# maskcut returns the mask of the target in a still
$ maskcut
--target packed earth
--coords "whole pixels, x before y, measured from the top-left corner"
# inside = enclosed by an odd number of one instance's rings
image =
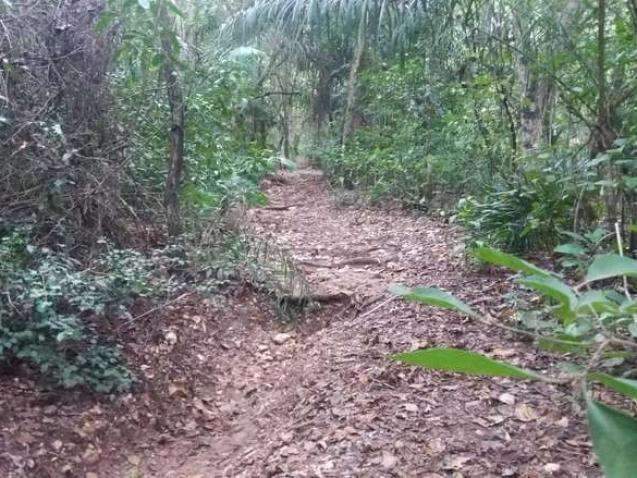
[[[305,169],[271,176],[262,183],[270,205],[247,211],[249,228],[287,252],[304,277],[314,304],[291,320],[278,319],[270,300],[258,291],[236,286],[218,303],[187,296],[143,318],[145,327],[127,347],[145,373],[143,390],[112,400],[86,397],[78,401],[66,394],[33,391],[24,378],[4,378],[0,403],[0,472],[1,476],[170,477],[178,478],[283,476],[298,477],[388,476],[405,477],[552,476],[593,477],[602,476],[593,461],[580,406],[558,386],[426,372],[391,360],[393,353],[424,347],[451,346],[479,351],[536,370],[553,370],[557,361],[503,330],[486,328],[452,312],[402,302],[387,291],[392,283],[435,285],[453,292],[477,308],[505,320],[511,312],[507,305],[483,298],[509,290],[507,276],[492,270],[487,274],[471,271],[460,252],[454,226],[395,208],[376,208],[332,194],[320,171]]]

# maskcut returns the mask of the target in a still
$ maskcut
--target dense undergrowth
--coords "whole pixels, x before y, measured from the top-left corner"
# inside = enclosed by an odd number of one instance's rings
[[[188,290],[200,294],[218,293],[230,279],[278,283],[249,254],[251,240],[242,239],[238,224],[223,219],[235,209],[267,201],[259,189],[259,180],[282,165],[268,134],[272,122],[268,99],[252,100],[263,90],[259,83],[264,61],[260,53],[223,51],[203,44],[216,35],[223,8],[213,4],[182,12],[172,6],[173,17],[186,19],[193,35],[187,48],[175,19],[156,17],[167,4],[138,2],[85,2],[80,5],[57,5],[25,1],[0,7],[0,17],[6,26],[2,41],[7,60],[0,76],[5,93],[1,121],[4,177],[0,194],[0,363],[12,373],[34,370],[47,386],[80,387],[101,392],[121,392],[134,386],[134,371],[128,369],[116,338],[119,330],[134,319],[132,310],[152,309]],[[171,232],[168,177],[177,166],[166,159],[175,151],[170,120],[176,107],[167,92],[172,85],[161,76],[172,63],[172,80],[182,81],[185,121],[182,126],[185,138],[177,182],[179,235]],[[48,78],[54,64],[58,82]]]

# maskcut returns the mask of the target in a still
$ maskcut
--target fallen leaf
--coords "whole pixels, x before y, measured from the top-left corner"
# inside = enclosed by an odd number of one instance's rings
[[[183,385],[171,383],[168,387],[168,392],[169,396],[179,395],[185,397],[188,395],[186,388]]]
[[[445,445],[442,439],[440,438],[436,438],[430,441],[427,443],[428,449],[431,454],[436,455],[442,453],[445,449]]]
[[[192,402],[195,409],[199,411],[209,420],[215,418],[215,416],[214,412],[209,409],[203,402],[200,398],[196,397],[195,397]]]
[[[538,416],[537,412],[528,404],[521,404],[515,407],[515,417],[519,420],[525,422],[536,420]]]

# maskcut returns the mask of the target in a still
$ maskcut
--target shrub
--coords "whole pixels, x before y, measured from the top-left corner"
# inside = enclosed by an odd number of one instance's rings
[[[559,244],[553,251],[561,256],[558,262],[563,269],[571,271],[578,276],[583,274],[593,261],[595,256],[609,249],[609,240],[616,235],[611,233],[600,227],[592,231],[584,232],[580,234],[568,231],[562,231],[562,234],[570,239],[570,242]]]
[[[33,365],[48,380],[64,387],[85,386],[101,392],[123,391],[131,386],[133,379],[128,369],[124,366],[118,349],[102,342],[87,318],[98,319],[132,298],[152,292],[147,280],[151,271],[150,263],[138,252],[122,250],[110,250],[97,260],[93,269],[81,270],[80,263],[66,254],[28,244],[28,229],[14,229],[0,238],[0,286],[3,292],[0,298],[0,362],[20,361]]]
[[[564,183],[551,173],[541,172],[527,173],[516,183],[500,189],[495,189],[486,194],[481,201],[471,197],[464,198],[458,203],[457,218],[466,229],[470,243],[481,242],[510,251],[520,252],[540,249],[549,250],[554,247],[560,231],[569,227],[572,221],[573,196]]]

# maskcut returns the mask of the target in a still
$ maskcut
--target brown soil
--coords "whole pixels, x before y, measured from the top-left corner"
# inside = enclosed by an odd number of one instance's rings
[[[288,325],[275,320],[270,301],[248,289],[237,287],[216,303],[187,299],[156,319],[139,324],[137,344],[129,347],[146,374],[144,390],[112,401],[94,397],[44,394],[25,378],[3,380],[0,402],[0,476],[160,477],[422,477],[559,476],[598,477],[578,406],[560,387],[501,379],[470,378],[424,371],[391,362],[391,353],[429,346],[452,346],[472,349],[538,370],[553,369],[557,360],[499,329],[488,329],[456,314],[394,300],[386,289],[393,282],[441,286],[480,308],[488,307],[494,315],[505,318],[511,311],[500,301],[488,299],[508,290],[507,277],[494,273],[479,275],[453,249],[459,243],[451,226],[402,211],[337,205],[320,173],[311,169],[278,175],[264,184],[271,206],[248,211],[250,225],[261,238],[268,237],[290,253],[305,274],[313,296],[325,301],[322,308]]]

